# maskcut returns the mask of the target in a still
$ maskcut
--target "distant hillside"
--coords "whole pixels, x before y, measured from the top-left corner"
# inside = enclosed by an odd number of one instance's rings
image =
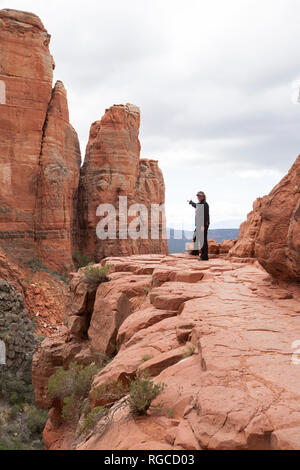
[[[169,253],[182,253],[186,251],[186,243],[191,241],[193,237],[193,232],[191,231],[182,232],[182,239],[174,239],[174,229],[170,229],[170,237],[168,241]],[[213,229],[209,231],[208,238],[216,241],[220,243],[224,240],[235,239],[238,237],[239,229]],[[177,238],[179,233],[180,235],[180,231],[176,231]]]

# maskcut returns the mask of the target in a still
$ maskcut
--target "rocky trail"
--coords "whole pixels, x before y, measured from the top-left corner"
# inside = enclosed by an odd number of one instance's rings
[[[88,359],[86,347],[108,353],[111,342],[115,339],[118,351],[114,359],[95,377],[89,397],[92,408],[103,403],[97,401],[97,390],[104,384],[129,376],[133,377],[137,371],[148,370],[157,383],[167,384],[164,392],[157,400],[172,409],[172,417],[158,416],[150,411],[147,417],[133,418],[126,408],[117,410],[109,427],[104,433],[97,426],[83,442],[76,441],[71,433],[66,432],[65,425],[57,420],[57,410],[52,407],[44,433],[47,448],[113,449],[299,449],[300,429],[300,365],[293,344],[300,339],[300,290],[298,285],[273,280],[255,261],[251,263],[222,258],[212,259],[208,262],[201,262],[187,255],[144,255],[125,258],[109,258],[102,263],[112,265],[114,271],[110,282],[99,286],[88,332],[89,340],[81,343],[75,338],[69,339],[70,331],[63,329],[51,338],[47,339],[36,354],[34,363],[36,396],[40,403],[45,405],[47,399],[42,377],[44,363],[57,365],[57,358],[64,356],[61,366],[73,357]],[[72,298],[78,306],[78,282],[77,295]]]

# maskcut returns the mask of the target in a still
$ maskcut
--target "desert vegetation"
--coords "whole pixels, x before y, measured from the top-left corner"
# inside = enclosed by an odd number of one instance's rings
[[[35,402],[34,393],[30,378],[23,377],[19,379],[16,375],[7,371],[0,374],[0,450],[40,450],[45,449],[42,440],[42,434],[47,418],[48,412],[37,408]]]
[[[127,381],[116,380],[110,381],[98,387],[94,390],[96,401],[105,403],[105,405],[97,406],[91,409],[88,398],[94,376],[99,372],[99,367],[95,364],[84,366],[73,363],[68,370],[58,369],[51,377],[49,381],[48,388],[49,395],[56,400],[60,400],[61,404],[61,413],[63,420],[73,423],[77,428],[76,432],[77,436],[92,430],[100,422],[103,433],[108,425],[113,422],[114,415],[117,410],[128,408],[128,412],[134,416],[147,415],[155,399],[162,393],[165,388],[165,384],[160,383],[156,384],[147,372],[137,373],[133,379],[127,378]],[[167,408],[165,408],[161,402],[152,408],[155,413],[159,411],[163,414],[168,414]]]
[[[100,284],[104,282],[108,282],[110,280],[108,276],[109,273],[111,269],[110,265],[100,266],[92,264],[87,266],[81,270],[81,282],[85,283],[86,284],[91,288],[97,288]]]

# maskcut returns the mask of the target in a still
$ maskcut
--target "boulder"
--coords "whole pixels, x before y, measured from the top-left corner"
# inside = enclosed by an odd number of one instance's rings
[[[287,174],[275,187],[267,196],[257,199],[253,206],[253,210],[248,216],[247,221],[242,224],[240,228],[239,237],[237,242],[229,252],[229,256],[252,257],[256,257],[265,270],[275,277],[288,280],[298,281],[300,278],[300,187],[299,183],[300,179],[300,156],[298,156],[295,162]]]
[[[298,157],[288,173],[272,191],[269,195],[262,200],[260,210],[261,224],[256,238],[255,247],[255,255],[262,266],[271,274],[276,277],[294,280],[300,280],[300,155]]]

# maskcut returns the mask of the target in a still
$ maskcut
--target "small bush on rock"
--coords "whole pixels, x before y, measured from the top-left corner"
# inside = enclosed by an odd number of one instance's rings
[[[108,275],[111,269],[110,265],[103,266],[91,265],[86,267],[81,270],[81,281],[88,285],[89,287],[94,288],[98,287],[101,283],[107,282],[110,280],[109,279]]]
[[[105,407],[101,406],[94,408],[86,417],[83,423],[82,429],[81,432],[86,432],[94,428],[100,419],[101,419],[108,414],[109,410]]]
[[[142,361],[145,362],[146,362],[154,358],[154,356],[152,355],[146,355],[142,356]]]
[[[68,370],[58,369],[51,377],[48,384],[49,395],[54,399],[63,399],[70,396],[74,393],[77,398],[85,398],[89,392],[93,377],[95,376],[99,369],[94,364],[86,366],[84,366],[73,363]]]
[[[32,258],[32,259],[25,261],[25,263],[24,264],[31,268],[32,273],[36,273],[43,270],[44,268],[44,266],[41,261],[37,258]]]
[[[73,373],[74,371],[73,369],[69,370],[58,369],[55,374],[50,377],[48,385],[48,391],[51,398],[56,399],[63,399],[68,396],[72,395],[73,385],[75,377]]]
[[[79,365],[73,362],[68,370],[58,369],[51,377],[48,384],[48,391],[51,398],[58,399],[63,401],[62,416],[65,420],[69,420],[78,416],[82,407],[82,404],[87,397],[90,390],[93,379],[99,370],[97,366],[93,364],[87,366]]]
[[[131,412],[135,415],[141,415],[146,414],[150,407],[153,400],[157,398],[161,394],[165,388],[165,384],[155,384],[151,379],[145,378],[138,378],[130,383],[130,390],[128,399],[128,403]]]
[[[26,414],[27,420],[27,426],[29,430],[31,435],[40,434],[41,434],[45,426],[47,419],[48,415],[48,411],[38,409],[32,406]]]
[[[79,429],[78,435],[88,431],[97,426],[97,436],[102,435],[113,421],[115,415],[118,410],[129,407],[130,412],[134,415],[146,415],[151,406],[156,414],[164,415],[169,417],[174,416],[174,410],[169,408],[164,408],[162,402],[152,406],[152,402],[165,390],[166,385],[161,383],[155,384],[152,380],[147,370],[142,373],[137,373],[136,377],[133,381],[127,375],[125,383],[117,380],[105,383],[93,390],[95,398],[98,403],[102,401],[105,406],[98,406],[87,414],[84,414],[84,419]]]
[[[74,260],[77,270],[84,267],[88,266],[92,261],[88,256],[78,251],[77,251],[74,256]]]
[[[195,351],[195,346],[191,344],[187,344],[185,350],[183,354],[183,358],[187,358],[193,355]]]
[[[69,421],[78,419],[80,413],[79,410],[79,401],[76,397],[74,393],[70,396],[64,398],[63,402],[64,404],[62,410],[62,418],[65,420],[69,420]]]

